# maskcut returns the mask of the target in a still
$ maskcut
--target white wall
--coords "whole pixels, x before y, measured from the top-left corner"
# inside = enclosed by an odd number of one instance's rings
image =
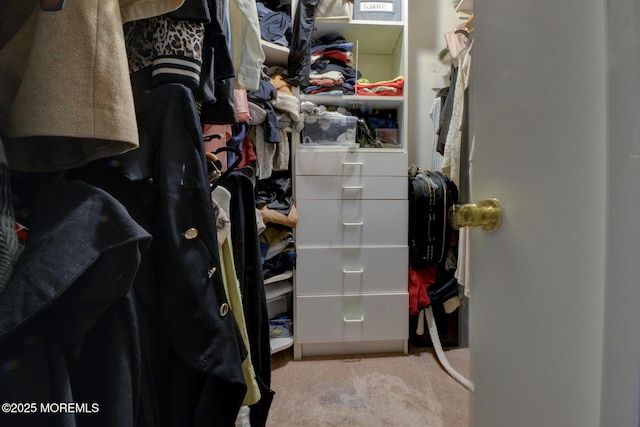
[[[443,34],[459,23],[453,7],[451,0],[408,0],[409,11],[408,15],[409,37],[408,49],[409,59],[409,72],[407,77],[410,89],[406,95],[408,99],[409,111],[408,148],[409,162],[428,169],[431,163],[433,125],[429,115],[433,101],[436,92],[431,88],[443,86],[441,75],[448,70],[437,59],[438,54],[446,45]]]

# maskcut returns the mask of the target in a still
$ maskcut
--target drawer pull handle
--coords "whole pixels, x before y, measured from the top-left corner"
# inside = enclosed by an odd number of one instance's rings
[[[346,166],[363,166],[363,162],[343,162],[343,165]]]
[[[343,190],[362,190],[363,188],[363,186],[342,186]]]
[[[359,221],[361,222],[343,222],[343,226],[362,226],[364,224],[363,221]]]
[[[360,323],[364,321],[364,317],[362,315],[360,318],[354,319],[349,319],[345,317],[344,318],[344,322],[347,323]]]
[[[361,269],[355,270],[351,270],[343,269],[343,273],[346,274],[361,274],[365,271],[364,270],[362,267]]]

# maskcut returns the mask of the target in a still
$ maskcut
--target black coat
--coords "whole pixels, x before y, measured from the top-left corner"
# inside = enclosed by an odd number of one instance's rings
[[[261,400],[250,407],[250,419],[252,427],[265,427],[274,393],[271,389],[271,360],[268,315],[263,273],[260,257],[259,239],[255,213],[256,207],[253,183],[249,177],[240,172],[232,172],[220,184],[232,194],[229,215],[232,222],[231,234],[234,262],[243,301],[243,305],[251,351],[251,357],[261,395]]]
[[[192,92],[180,84],[160,86],[135,102],[141,143],[138,149],[117,157],[95,162],[68,175],[98,185],[122,202],[135,220],[153,236],[149,250],[145,252],[134,285],[137,303],[143,360],[143,411],[146,421],[143,425],[160,426],[233,426],[246,391],[241,365],[248,354],[228,304],[220,271],[214,207],[211,198],[201,129]]]
[[[0,400],[12,402],[53,402],[96,403],[100,410],[97,414],[15,415],[1,425],[134,427],[233,426],[246,392],[241,363],[248,355],[227,300],[220,270],[214,208],[211,199],[201,132],[192,92],[180,84],[159,87],[137,101],[136,109],[140,135],[140,148],[116,157],[98,160],[64,174],[65,183],[42,190],[25,251],[16,267],[16,274],[0,299]]]
[[[8,287],[0,296],[0,402],[16,404],[8,407],[16,413],[0,412],[0,426],[126,426],[134,423],[119,420],[133,420],[136,413],[141,386],[140,341],[135,331],[136,313],[134,297],[130,287],[151,236],[135,222],[121,204],[105,192],[84,183],[74,182],[45,186],[38,193],[26,247],[17,264]],[[88,407],[81,409],[91,413],[78,415],[41,405],[56,404],[61,402],[88,403]]]

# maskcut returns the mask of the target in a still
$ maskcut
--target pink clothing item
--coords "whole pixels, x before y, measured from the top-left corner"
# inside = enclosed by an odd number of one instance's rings
[[[226,147],[227,142],[232,136],[232,128],[230,124],[219,125],[213,124],[206,124],[203,126],[204,146],[204,152],[214,152],[219,148]],[[224,170],[227,165],[226,156],[226,152],[221,152],[216,155],[221,162]]]
[[[334,79],[326,78],[320,78],[316,79],[311,77],[309,81],[311,86],[318,86],[329,87],[341,85],[343,82],[344,84],[344,79],[332,80]]]
[[[243,89],[233,89],[234,99],[234,107],[236,111],[237,121],[242,123],[251,119],[248,102],[247,92]]]

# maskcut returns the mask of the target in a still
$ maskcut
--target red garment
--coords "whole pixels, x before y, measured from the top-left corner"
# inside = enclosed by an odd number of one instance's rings
[[[345,64],[346,65],[351,65],[352,53],[338,50],[328,50],[326,51],[320,51],[312,53],[312,61],[315,57],[320,58],[324,57],[336,60]]]
[[[356,95],[367,96],[399,96],[403,95],[404,78],[397,78],[396,80],[372,83],[357,83],[355,86]]]
[[[248,133],[247,133],[244,138],[241,145],[242,147],[242,160],[239,165],[240,167],[253,164],[257,159],[257,154],[256,156],[254,145]]]
[[[414,270],[411,266],[409,270],[409,302],[410,314],[418,314],[420,310],[430,305],[431,302],[427,293],[428,288],[435,282],[436,278],[437,265],[431,265],[419,270]]]

